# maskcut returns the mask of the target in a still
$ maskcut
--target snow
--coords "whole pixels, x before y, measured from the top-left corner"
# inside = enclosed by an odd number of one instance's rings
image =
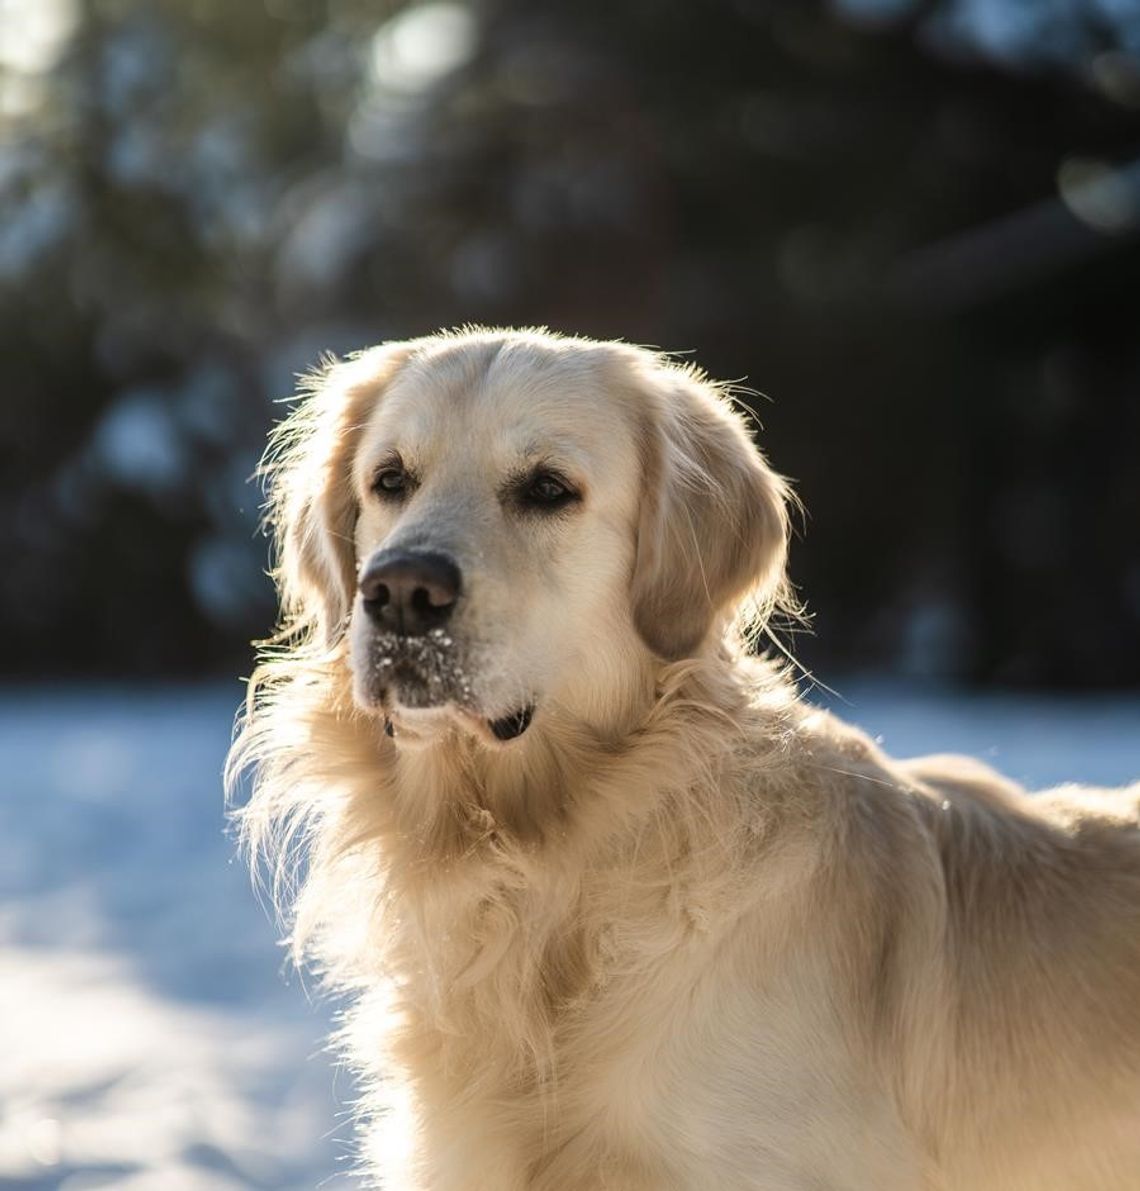
[[[295,1191],[347,1187],[351,1132],[342,1095],[351,1096],[349,1079],[335,1072],[324,1051],[331,1010],[312,1004],[276,942],[277,933],[225,831],[220,771],[241,689],[228,687],[127,690],[99,689],[10,691],[0,697],[0,1096],[0,1189],[76,1191],[228,1191],[237,1187]]]
[[[1064,697],[1007,693],[972,694],[865,680],[841,684],[832,695],[819,691],[810,697],[879,738],[887,752],[899,758],[935,752],[959,752],[977,757],[1035,791],[1067,782],[1114,786],[1140,779],[1140,692],[1121,694],[1089,694]]]
[[[240,1189],[344,1191],[350,1184],[352,1081],[323,1052],[333,1012],[312,998],[276,943],[276,928],[257,898],[225,827],[219,774],[241,688],[232,685],[151,689],[43,687],[0,693],[0,1171],[5,1191],[229,1191]],[[864,682],[843,685],[842,698],[814,695],[877,735],[895,755],[955,750],[973,753],[1037,788],[1069,779],[1115,785],[1140,776],[1140,695],[1066,699],[954,695]]]

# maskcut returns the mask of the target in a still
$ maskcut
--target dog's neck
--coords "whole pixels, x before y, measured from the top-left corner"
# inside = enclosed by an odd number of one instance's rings
[[[745,717],[780,715],[789,704],[781,677],[771,668],[712,659],[660,666],[648,703],[622,734],[603,737],[588,723],[550,716],[533,736],[493,751],[459,735],[434,747],[400,752],[397,741],[381,738],[387,778],[383,791],[361,788],[355,792],[355,835],[382,888],[367,947],[330,948],[329,961],[361,980],[354,964],[369,956],[399,980],[410,980],[415,1017],[458,1037],[477,1038],[508,1021],[517,1037],[501,1051],[526,1067],[542,1057],[559,1006],[605,976],[608,924],[586,908],[609,901],[591,893],[617,879],[631,916],[646,908],[658,915],[661,890],[653,878],[663,867],[731,902],[738,891],[720,888],[725,875],[740,871],[719,851],[755,845],[758,834],[745,828],[742,817],[759,813],[716,792],[738,785],[725,775],[741,740],[780,740],[781,732],[750,733]],[[684,917],[692,909],[677,903],[677,937],[697,928]],[[774,701],[772,713],[760,706],[767,691]],[[523,919],[529,926],[522,934],[510,927]],[[350,869],[349,888],[359,887]]]
[[[627,753],[653,715],[662,698],[659,675],[648,666],[638,679],[609,701],[608,722],[594,720],[588,710],[553,697],[540,707],[526,733],[504,745],[490,745],[458,723],[429,739],[407,744],[398,731],[383,751],[392,775],[391,794],[401,833],[429,843],[429,850],[451,851],[449,842],[466,852],[474,841],[493,833],[500,844],[509,841],[530,847],[542,842],[552,831],[562,833],[582,796],[582,779],[585,773],[607,769]]]
[[[403,749],[398,738],[379,741],[387,779],[382,796],[390,811],[384,844],[387,854],[434,867],[508,848],[537,849],[555,840],[561,853],[572,843],[586,848],[651,810],[651,803],[667,791],[703,782],[723,759],[732,735],[724,733],[725,719],[745,714],[759,690],[783,688],[779,674],[761,664],[744,664],[718,654],[674,664],[658,663],[621,702],[621,717],[609,716],[609,730],[557,706],[540,710],[527,734],[504,747],[490,748],[459,728],[426,745]],[[377,791],[368,791],[373,805]]]
[[[795,703],[788,683],[767,663],[716,655],[658,667],[644,703],[619,735],[601,735],[589,722],[555,714],[538,718],[526,736],[503,749],[489,749],[460,734],[431,748],[402,751],[376,718],[363,716],[344,699],[313,710],[306,736],[297,735],[295,779],[328,792],[321,816],[310,824],[315,862],[298,905],[296,946],[309,944],[342,982],[369,988],[388,975],[421,971],[428,1001],[466,985],[469,973],[494,966],[480,1020],[493,1020],[498,1002],[537,964],[578,973],[558,980],[567,988],[596,970],[594,960],[547,954],[546,938],[562,938],[586,955],[604,949],[600,924],[580,917],[591,888],[622,877],[624,899],[657,896],[652,879],[639,894],[641,865],[700,871],[708,887],[740,867],[725,863],[718,849],[754,845],[760,806],[717,793],[739,786],[726,774],[746,740],[765,740],[778,750]],[[507,961],[495,923],[517,921],[520,914],[535,928],[524,951]],[[368,905],[358,904],[364,889],[371,891]]]

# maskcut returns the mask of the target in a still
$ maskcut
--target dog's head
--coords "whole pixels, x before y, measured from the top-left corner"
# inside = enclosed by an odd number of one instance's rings
[[[679,660],[713,647],[745,599],[764,609],[782,589],[787,538],[786,487],[763,461],[722,390],[689,369],[637,348],[528,332],[467,332],[380,346],[329,368],[311,381],[311,396],[281,429],[271,493],[286,625],[331,649],[346,647],[356,703],[395,724],[398,736],[420,741],[459,723],[493,746],[512,740],[549,708],[608,723],[660,660]]]

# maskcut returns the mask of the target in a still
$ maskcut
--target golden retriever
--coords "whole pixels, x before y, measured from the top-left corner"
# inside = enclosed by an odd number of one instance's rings
[[[249,844],[277,856],[280,880],[299,870],[293,938],[354,1001],[343,1041],[366,1086],[362,1109],[370,1168],[383,1186],[422,1191],[838,1191],[1140,1188],[1140,785],[1117,793],[1068,787],[1032,797],[979,762],[951,756],[892,761],[859,731],[802,701],[780,667],[748,655],[743,631],[784,601],[788,489],[755,448],[723,385],[641,348],[529,331],[467,330],[374,348],[324,369],[278,434],[269,465],[283,625],[264,653],[229,766],[256,775],[241,822]]]

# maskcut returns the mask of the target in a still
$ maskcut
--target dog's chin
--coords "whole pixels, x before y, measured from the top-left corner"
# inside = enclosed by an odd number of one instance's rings
[[[403,748],[428,745],[457,730],[474,738],[483,745],[498,749],[509,747],[530,730],[535,710],[533,703],[503,716],[485,715],[474,709],[449,703],[433,706],[408,706],[391,697],[368,709],[383,716],[385,733]]]
[[[450,704],[429,708],[409,708],[394,704],[383,712],[385,733],[400,747],[427,746],[457,731],[490,748],[501,749],[510,747],[530,729],[534,711],[532,705],[506,716],[492,718],[469,709]]]
[[[530,731],[536,708],[532,700],[503,714],[491,714],[453,698],[441,698],[415,682],[395,684],[372,690],[356,689],[356,702],[361,709],[383,719],[386,734],[403,745],[426,744],[458,729],[493,747],[506,747]]]
[[[427,744],[458,730],[493,748],[509,746],[528,732],[535,715],[535,705],[530,703],[504,716],[489,716],[477,710],[454,703],[411,706],[389,692],[386,697],[369,703],[366,710],[384,718],[385,734],[401,745]]]
[[[354,700],[362,710],[383,718],[387,734],[401,744],[428,743],[458,729],[493,747],[507,747],[529,731],[535,714],[534,699],[524,699],[516,706],[492,710],[479,705],[461,658],[441,649],[435,639],[369,638],[359,652],[353,650]]]

